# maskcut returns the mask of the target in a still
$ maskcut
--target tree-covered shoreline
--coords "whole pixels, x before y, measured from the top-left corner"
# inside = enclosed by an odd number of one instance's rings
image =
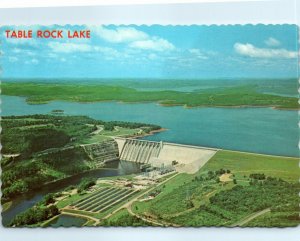
[[[43,184],[77,174],[95,168],[93,162],[80,146],[85,141],[93,137],[93,133],[99,126],[103,126],[103,130],[109,133],[116,127],[128,129],[128,130],[140,128],[144,134],[148,134],[148,132],[161,129],[158,125],[117,121],[107,121],[95,120],[86,116],[44,115],[26,115],[22,116],[4,116],[1,121],[2,127],[1,142],[3,147],[2,150],[3,157],[1,161],[2,173],[2,203],[7,202],[22,194],[39,187]]]
[[[153,90],[145,91],[123,86],[104,85],[99,84],[87,85],[77,85],[61,83],[62,84],[40,83],[24,82],[20,83],[12,82],[2,84],[2,94],[13,96],[21,96],[26,97],[26,101],[31,104],[44,104],[52,101],[59,100],[75,102],[89,102],[114,101],[131,103],[148,102],[156,102],[164,106],[208,107],[271,107],[281,109],[299,109],[298,98],[258,92],[255,85],[245,85],[229,87],[218,87],[200,91],[185,92],[170,90]]]

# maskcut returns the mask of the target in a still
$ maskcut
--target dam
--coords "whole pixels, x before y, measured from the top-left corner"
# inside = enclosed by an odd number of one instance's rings
[[[143,140],[126,138],[114,137],[115,140],[118,146],[119,154],[119,159],[122,160],[144,164],[150,164],[151,166],[158,167],[163,166],[172,165],[176,164],[176,170],[180,172],[193,173],[197,171],[201,167],[210,159],[212,158],[219,149],[202,147],[197,146],[185,145],[173,143],[162,142],[158,142]]]
[[[128,138],[114,137],[114,139],[105,142],[81,145],[81,147],[95,167],[101,167],[108,162],[118,160],[150,165],[153,167],[174,166],[177,172],[194,173],[201,167],[211,158],[212,158],[219,149],[179,144],[174,143],[160,142]]]

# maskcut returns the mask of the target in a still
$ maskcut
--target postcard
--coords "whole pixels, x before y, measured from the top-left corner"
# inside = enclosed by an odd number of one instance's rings
[[[292,24],[258,25],[61,25],[1,26],[1,111],[2,224],[6,227],[97,227],[101,226],[204,227],[291,227],[299,225],[299,160],[298,99],[299,57],[298,27]]]

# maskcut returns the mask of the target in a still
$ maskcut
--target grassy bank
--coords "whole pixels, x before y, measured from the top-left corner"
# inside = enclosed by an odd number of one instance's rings
[[[130,103],[135,102],[158,102],[162,105],[167,106],[174,106],[199,107],[203,106],[214,107],[240,107],[244,106],[263,107],[271,107],[287,109],[298,109],[299,105],[296,97],[288,97],[261,93],[257,92],[255,86],[249,85],[234,87],[226,87],[209,89],[199,92],[183,92],[166,90],[162,91],[140,91],[133,88],[129,88],[121,86],[97,85],[83,85],[30,83],[2,83],[2,94],[13,96],[25,96],[27,102],[33,104],[41,104],[56,100],[60,100],[78,102],[115,101],[126,102]]]

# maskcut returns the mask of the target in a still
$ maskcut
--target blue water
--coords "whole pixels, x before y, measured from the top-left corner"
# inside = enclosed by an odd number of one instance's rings
[[[2,96],[2,116],[9,115],[48,114],[51,110],[58,109],[64,110],[67,115],[86,115],[96,119],[107,120],[117,120],[157,124],[169,130],[144,138],[151,140],[164,141],[203,146],[276,155],[291,156],[299,156],[297,145],[298,145],[299,134],[297,125],[298,119],[298,115],[297,111],[287,110],[277,110],[269,108],[197,108],[187,109],[179,106],[175,107],[163,107],[153,103],[123,104],[112,102],[84,103],[79,103],[59,101],[54,101],[47,104],[39,105],[30,105],[25,102],[25,98],[10,96]]]
[[[54,227],[70,227],[72,226],[79,227],[81,226],[89,220],[83,218],[71,216],[62,214],[58,216],[58,218],[57,218],[50,223],[49,226]]]

